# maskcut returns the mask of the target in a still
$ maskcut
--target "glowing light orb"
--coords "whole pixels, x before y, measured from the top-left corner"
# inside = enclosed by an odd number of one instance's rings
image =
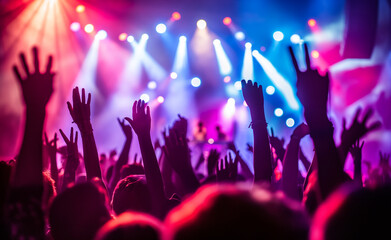
[[[179,41],[187,41],[187,38],[184,36],[180,36],[179,39]]]
[[[266,47],[263,46],[259,49],[263,52],[267,51],[266,50]]]
[[[317,24],[316,20],[314,19],[309,19],[308,21],[308,25],[311,27],[315,27]]]
[[[157,100],[159,103],[163,103],[165,99],[163,98],[165,97],[159,96],[157,99]]]
[[[243,88],[242,87],[241,81],[236,81],[234,84],[235,89],[239,91]]]
[[[181,14],[178,12],[173,12],[171,16],[172,20],[176,21],[181,19]]]
[[[201,30],[206,28],[207,24],[205,20],[201,19],[197,21],[197,25],[198,29],[200,29]]]
[[[102,40],[106,39],[107,37],[107,32],[104,30],[99,30],[95,36],[97,39]]]
[[[226,84],[227,83],[231,81],[231,77],[229,76],[225,76],[223,80]]]
[[[216,45],[222,44],[220,43],[222,42],[218,39],[214,39],[216,40],[213,40],[213,44]]]
[[[237,32],[236,32],[234,36],[235,36],[235,38],[239,41],[241,41],[245,39],[245,34],[243,32],[239,31]]]
[[[144,40],[148,40],[149,39],[149,35],[145,33],[143,35],[142,33],[141,39]]]
[[[76,12],[81,13],[85,11],[85,6],[83,5],[79,5],[75,8]]]
[[[81,27],[79,22],[74,22],[70,24],[70,29],[74,32],[75,32],[79,31]]]
[[[208,141],[209,144],[213,144],[214,143],[214,139],[213,138],[209,138]]]
[[[91,24],[87,24],[84,28],[85,32],[90,33],[94,31],[94,26]]]
[[[178,76],[176,72],[171,72],[170,75],[171,79],[176,79]]]
[[[156,32],[160,33],[161,34],[165,33],[167,29],[166,25],[162,23],[161,23],[157,25],[156,28]]]
[[[277,117],[281,117],[283,114],[283,110],[280,108],[276,108],[274,111],[274,115]]]
[[[229,17],[225,17],[223,20],[223,24],[228,26],[229,25],[232,23],[232,19]]]
[[[149,103],[150,98],[148,94],[145,93],[141,95],[140,98],[142,100],[147,103],[148,101]]]
[[[282,41],[284,37],[284,35],[281,31],[277,31],[273,33],[273,37],[275,41]]]
[[[192,80],[191,78],[191,85],[194,87],[199,87],[201,85],[201,81],[200,78],[196,77],[195,76]]]
[[[273,95],[275,92],[275,88],[272,86],[268,86],[266,89],[266,93],[269,95]]]
[[[289,127],[293,127],[295,124],[295,122],[293,118],[288,118],[286,121],[286,125]]]
[[[147,86],[149,89],[156,89],[157,85],[158,84],[154,81],[150,81]]]
[[[252,46],[253,45],[249,42],[245,43],[245,45],[246,48],[251,48]]]
[[[259,54],[259,51],[255,50],[253,50],[252,53],[253,56],[255,56]]]
[[[290,37],[290,41],[294,44],[296,44],[300,43],[301,39],[301,38],[298,34],[294,34]]]
[[[134,37],[130,35],[130,36],[127,37],[127,41],[130,43],[134,41]]]
[[[314,50],[311,52],[311,56],[316,59],[319,58],[320,55],[318,51]]]
[[[121,33],[118,37],[119,40],[121,41],[125,41],[127,39],[128,35],[125,33]]]

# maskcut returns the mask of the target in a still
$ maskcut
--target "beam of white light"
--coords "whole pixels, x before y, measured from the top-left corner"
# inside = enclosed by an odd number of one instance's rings
[[[266,74],[271,80],[274,84],[282,93],[286,99],[288,104],[291,108],[295,110],[299,109],[299,104],[295,96],[292,88],[288,81],[281,75],[271,63],[271,62],[261,55],[258,51],[254,50],[252,53],[255,58],[259,63],[264,70]]]
[[[220,73],[223,77],[232,73],[232,65],[222,46],[221,41],[217,39],[216,38],[213,42],[214,47],[216,55]]]
[[[241,77],[241,79],[250,80],[254,80],[253,65],[253,60],[251,50],[251,44],[246,44],[244,57],[243,62]]]
[[[189,71],[188,57],[187,48],[187,41],[186,37],[182,36],[179,38],[179,42],[178,44],[174,61],[172,69],[172,72],[174,72],[182,79],[184,79],[188,77]]]

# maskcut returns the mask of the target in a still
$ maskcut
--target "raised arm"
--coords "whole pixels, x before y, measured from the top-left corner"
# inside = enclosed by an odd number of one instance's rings
[[[57,153],[57,143],[58,137],[57,139],[57,134],[56,132],[53,139],[49,141],[46,131],[44,135],[45,139],[45,147],[49,156],[50,164],[50,175],[51,177],[55,182],[56,189],[59,189],[58,172],[57,159],[56,157]]]
[[[362,175],[362,150],[364,143],[363,141],[360,147],[360,141],[358,139],[356,142],[349,150],[353,158],[354,164],[354,179],[353,177],[354,182],[358,184],[358,186],[362,187],[363,186]]]
[[[59,130],[61,135],[67,146],[67,159],[65,165],[65,169],[63,178],[63,182],[61,188],[61,192],[65,190],[69,185],[70,184],[75,182],[75,179],[76,171],[80,163],[77,143],[78,141],[78,133],[76,130],[75,134],[75,138],[74,135],[73,126],[71,129],[69,140],[68,138],[61,129]]]
[[[73,89],[73,107],[70,102],[67,102],[68,108],[73,120],[77,125],[79,129],[81,135],[83,146],[83,153],[87,179],[99,178],[103,183],[99,161],[98,153],[93,132],[92,125],[90,119],[90,112],[91,94],[89,93],[86,102],[86,96],[85,91],[86,90],[82,89],[82,96],[80,97],[79,91],[78,87]]]
[[[252,121],[251,126],[253,130],[254,140],[254,154],[253,158],[254,166],[254,182],[263,181],[270,183],[272,175],[272,163],[270,146],[264,110],[264,101],[263,97],[262,86],[257,84],[255,81],[254,85],[251,80],[248,81],[242,80],[242,88],[243,96],[249,108]]]

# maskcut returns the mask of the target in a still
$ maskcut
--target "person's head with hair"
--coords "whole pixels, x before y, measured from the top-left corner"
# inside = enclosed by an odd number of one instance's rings
[[[144,176],[136,175],[131,175],[119,181],[113,193],[112,204],[113,210],[117,216],[126,211],[134,211],[147,213],[151,213],[151,202],[149,190]]]
[[[267,190],[259,188],[249,189],[232,185],[210,185],[202,188],[191,197],[170,213],[166,219],[167,233],[167,239],[177,240],[208,239],[306,239],[308,235],[308,219],[305,212],[299,203],[288,200],[281,194],[272,193]]]
[[[95,240],[123,240],[132,239],[153,240],[157,240],[162,239],[163,230],[163,223],[157,219],[151,216],[145,214],[132,212],[125,212],[115,219],[113,219],[106,223],[99,231],[96,236]]]
[[[101,226],[111,218],[110,214],[107,208],[107,199],[104,190],[100,185],[92,182],[87,182],[83,183],[77,184],[67,189],[55,197],[49,209],[49,222],[51,229],[51,235],[56,240],[68,239],[77,240],[86,240],[93,239],[96,233]]]
[[[55,185],[55,181],[51,178],[50,173],[49,171],[44,171],[43,174],[43,190],[42,207],[45,213],[46,214],[47,214],[49,206],[54,198],[57,194],[57,191]]]
[[[342,187],[332,194],[318,209],[315,215],[313,223],[310,232],[310,239],[323,240],[330,239],[334,240],[343,239],[389,239],[390,235],[391,197],[391,186],[385,186],[373,189],[361,188],[349,184]]]

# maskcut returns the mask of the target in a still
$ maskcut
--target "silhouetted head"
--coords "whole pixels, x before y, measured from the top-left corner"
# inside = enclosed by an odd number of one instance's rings
[[[151,201],[149,191],[144,176],[131,175],[119,181],[115,189],[113,194],[112,203],[113,210],[117,216],[118,215],[126,211],[134,211],[147,213],[151,213]]]
[[[125,164],[121,169],[120,173],[121,179],[131,175],[144,175],[144,169],[142,165],[131,164],[133,165]]]
[[[144,214],[131,212],[127,212],[122,214],[118,217],[109,221],[100,229],[96,236],[95,240],[128,240],[128,239],[157,240],[162,239],[163,227],[163,223],[151,216]]]
[[[313,224],[311,228],[310,239],[322,240],[331,239],[335,240],[344,239],[384,239],[390,237],[391,195],[391,186],[384,186],[376,189],[358,188],[351,185],[345,185],[334,193],[320,206],[315,215]]]
[[[107,208],[105,191],[98,185],[91,182],[87,182],[83,183],[77,184],[61,193],[54,199],[49,211],[49,222],[51,229],[51,234],[55,240],[69,239],[76,240],[86,240],[93,239],[96,233],[101,226],[111,218]]]
[[[291,202],[280,194],[275,194],[261,188],[248,189],[231,185],[213,185],[203,187],[187,200],[168,214],[166,221],[168,230],[167,235],[168,239],[182,240],[203,239],[306,239],[308,234],[308,219],[300,204],[295,202]]]

